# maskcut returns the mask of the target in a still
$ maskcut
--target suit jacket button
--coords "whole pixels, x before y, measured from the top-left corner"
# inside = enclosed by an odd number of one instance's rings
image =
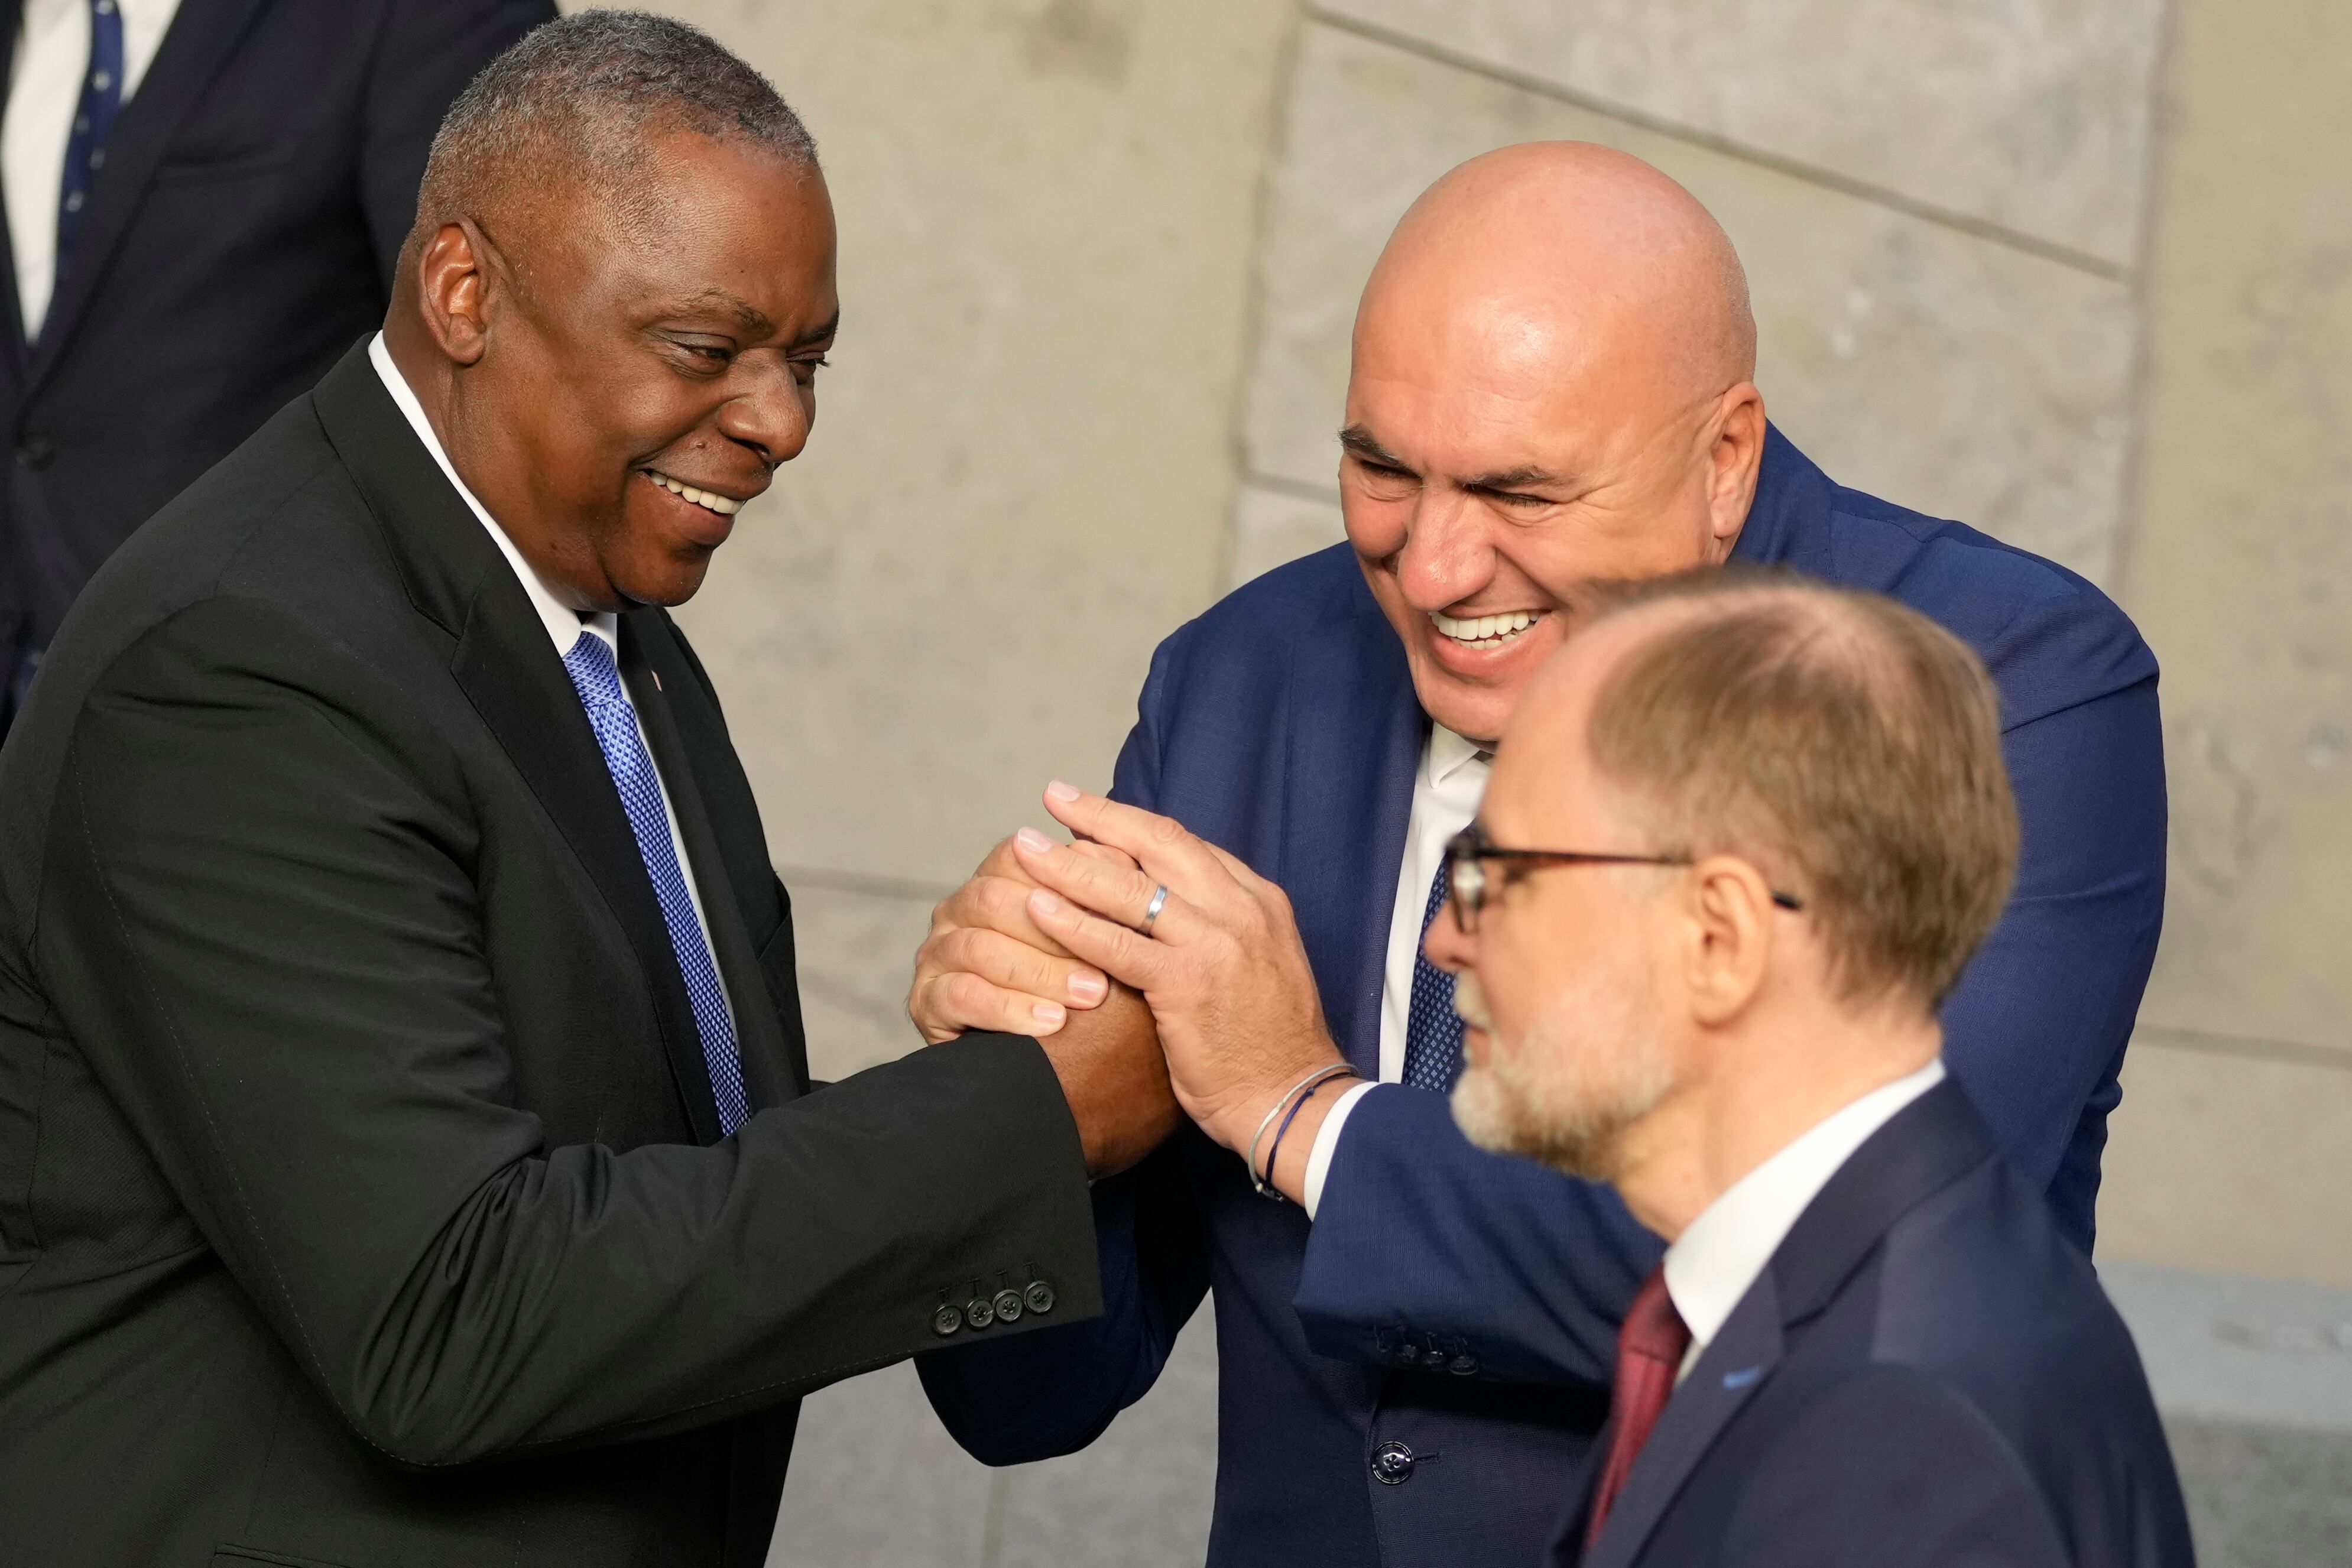
[[[1370,1469],[1375,1479],[1387,1486],[1401,1486],[1412,1477],[1416,1461],[1413,1450],[1402,1441],[1390,1440],[1381,1444],[1374,1451],[1370,1459]]]
[[[996,1320],[1008,1323],[1015,1322],[1024,1314],[1024,1301],[1020,1293],[1009,1288],[998,1291],[992,1301]]]
[[[1025,1288],[1024,1297],[1028,1311],[1041,1314],[1049,1313],[1055,1304],[1056,1297],[1051,1285],[1043,1280],[1032,1280]]]
[[[1419,1359],[1421,1367],[1424,1370],[1432,1372],[1444,1371],[1452,1359],[1444,1350],[1433,1346],[1421,1353]]]
[[[976,1295],[966,1303],[963,1309],[963,1317],[971,1329],[980,1330],[988,1327],[994,1319],[994,1311],[987,1298]]]
[[[936,1334],[943,1337],[954,1334],[961,1327],[962,1314],[952,1305],[941,1304],[934,1313],[930,1323]]]
[[[56,455],[53,442],[45,435],[34,434],[25,435],[16,451],[17,461],[25,467],[37,470],[47,466]]]

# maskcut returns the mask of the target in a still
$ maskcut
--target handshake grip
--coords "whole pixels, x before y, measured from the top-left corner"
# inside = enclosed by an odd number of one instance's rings
[[[1114,982],[1107,998],[1096,1008],[1072,1012],[1064,1027],[1040,1040],[1078,1129],[1088,1174],[1097,1179],[1118,1174],[1140,1161],[1175,1131],[1181,1118],[1151,1012],[1138,991]]]

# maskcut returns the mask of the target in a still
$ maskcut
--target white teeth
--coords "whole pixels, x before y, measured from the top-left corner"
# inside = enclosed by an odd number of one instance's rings
[[[1432,622],[1443,634],[1456,641],[1472,643],[1502,641],[1527,630],[1541,615],[1540,612],[1520,611],[1459,620],[1436,612],[1431,614]]]
[[[743,505],[741,501],[686,485],[656,471],[646,470],[646,475],[658,484],[690,502],[723,515],[735,515]]]

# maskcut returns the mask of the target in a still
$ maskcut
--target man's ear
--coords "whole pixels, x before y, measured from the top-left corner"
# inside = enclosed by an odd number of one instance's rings
[[[1750,382],[1744,382],[1727,390],[1718,401],[1713,420],[1707,483],[1713,564],[1728,558],[1740,535],[1754,498],[1767,426],[1762,393]]]
[[[1686,977],[1693,1016],[1706,1026],[1727,1023],[1749,1006],[1762,988],[1769,970],[1775,935],[1770,886],[1758,867],[1736,856],[1716,855],[1698,861],[1690,878],[1686,914],[1691,932]]]
[[[487,239],[470,220],[462,219],[442,225],[425,243],[417,264],[423,318],[438,348],[454,364],[468,367],[478,362],[486,350],[490,322],[499,292],[495,281],[498,257]]]

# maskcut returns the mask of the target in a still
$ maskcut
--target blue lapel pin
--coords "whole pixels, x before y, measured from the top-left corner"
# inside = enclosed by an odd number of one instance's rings
[[[1737,1390],[1745,1388],[1756,1383],[1760,1375],[1761,1366],[1751,1366],[1725,1374],[1722,1379],[1722,1386],[1727,1390]]]

